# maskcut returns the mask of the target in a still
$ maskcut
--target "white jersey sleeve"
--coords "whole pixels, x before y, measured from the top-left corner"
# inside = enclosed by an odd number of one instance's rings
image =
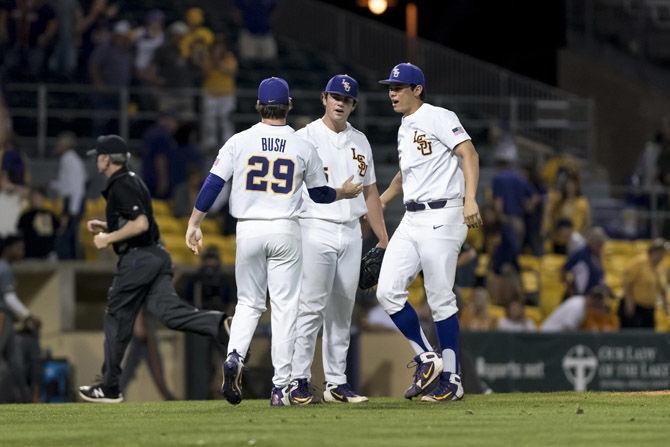
[[[471,139],[467,132],[465,130],[456,114],[449,110],[441,108],[436,108],[435,111],[437,115],[434,123],[436,132],[436,137],[447,147],[452,150],[459,144],[463,142]]]
[[[216,175],[228,183],[233,174],[235,165],[235,143],[237,139],[235,135],[228,140],[220,150],[216,158],[210,171],[211,173]]]
[[[303,138],[306,148],[304,152],[305,154],[305,174],[304,183],[307,188],[313,188],[325,186],[327,185],[322,162],[318,154],[314,145],[306,139]]]

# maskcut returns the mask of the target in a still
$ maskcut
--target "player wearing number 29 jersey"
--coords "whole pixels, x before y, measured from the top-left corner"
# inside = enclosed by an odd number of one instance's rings
[[[269,125],[261,122],[244,131],[233,136],[224,145],[210,172],[227,181],[232,177],[233,181],[230,199],[230,213],[238,219],[257,219],[262,220],[294,218],[300,208],[303,181],[309,189],[327,185],[322,164],[314,146],[298,136],[290,126]]]
[[[302,267],[301,234],[297,216],[301,201],[302,185],[306,184],[311,199],[318,203],[330,203],[339,199],[357,197],[363,185],[352,183],[350,178],[340,188],[334,189],[327,186],[322,164],[313,145],[295,135],[293,129],[286,125],[286,117],[291,106],[288,83],[281,78],[267,78],[259,86],[257,108],[262,118],[261,122],[234,136],[223,146],[197,198],[185,237],[187,246],[197,253],[202,246],[203,237],[200,224],[226,181],[232,181],[230,204],[232,215],[237,218],[235,272],[238,296],[238,301],[231,327],[226,359],[223,366],[224,381],[222,389],[225,398],[234,405],[242,401],[241,380],[244,361],[261,314],[266,310],[266,298],[269,291],[272,308],[272,360],[275,372],[270,404],[278,406],[290,404],[288,397]]]

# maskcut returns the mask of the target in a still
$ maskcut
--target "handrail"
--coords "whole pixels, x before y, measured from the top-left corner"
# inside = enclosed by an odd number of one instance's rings
[[[8,106],[13,117],[34,120],[30,135],[23,132],[22,142],[26,138],[35,139],[29,144],[36,148],[36,155],[44,156],[53,136],[50,132],[56,132],[63,120],[118,120],[117,132],[132,144],[138,143],[139,135],[131,135],[136,123],[154,119],[160,114],[156,108],[143,106],[143,98],[155,99],[157,94],[172,97],[190,97],[193,107],[179,111],[190,120],[199,120],[196,106],[202,99],[202,90],[192,88],[163,90],[141,87],[97,89],[87,84],[8,84]],[[554,149],[565,150],[572,146],[572,154],[588,159],[591,147],[592,123],[591,103],[575,98],[551,99],[505,96],[465,94],[430,94],[429,101],[433,104],[455,110],[468,130],[484,132],[494,122],[508,126],[512,132]],[[388,106],[388,94],[377,92],[360,92],[358,109],[352,117],[352,123],[364,132],[378,127],[391,129],[398,125],[399,118]],[[258,91],[248,88],[237,89],[238,111],[231,116],[240,129],[258,117],[250,106],[255,100]],[[318,90],[291,90],[295,101],[292,116],[306,115],[313,120],[315,111],[321,112]],[[116,96],[115,106],[98,109],[90,99],[97,94]],[[83,127],[78,132],[81,137],[91,136],[91,129]],[[13,95],[17,95],[22,100],[12,102]],[[52,125],[54,119],[60,124]]]

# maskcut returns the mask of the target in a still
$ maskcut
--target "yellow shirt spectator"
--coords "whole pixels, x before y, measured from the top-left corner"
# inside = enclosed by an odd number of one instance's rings
[[[658,298],[664,294],[667,282],[664,271],[658,266],[653,266],[647,253],[646,253],[635,258],[624,272],[624,289],[627,296],[640,306],[650,309],[655,307]]]
[[[215,37],[212,31],[205,27],[198,27],[184,35],[180,42],[180,50],[183,57],[190,58],[194,45],[203,45],[208,48],[214,41]]]
[[[207,94],[215,97],[226,96],[230,96],[235,94],[235,74],[237,71],[238,63],[233,53],[226,51],[220,54],[213,48],[210,54],[208,63],[203,67],[205,76],[203,87]]]

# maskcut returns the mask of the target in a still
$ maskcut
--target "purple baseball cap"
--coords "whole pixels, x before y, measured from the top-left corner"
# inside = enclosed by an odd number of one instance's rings
[[[258,99],[261,105],[268,105],[283,104],[288,105],[290,100],[289,91],[289,85],[284,79],[276,77],[265,78],[259,85],[258,92]]]
[[[340,74],[332,77],[328,82],[324,91],[327,93],[336,94],[343,96],[352,98],[356,101],[358,92],[358,82],[350,76],[346,74]]]
[[[420,85],[425,88],[425,78],[421,69],[415,65],[408,63],[402,63],[395,66],[391,71],[388,79],[380,80],[379,84],[409,84]]]

